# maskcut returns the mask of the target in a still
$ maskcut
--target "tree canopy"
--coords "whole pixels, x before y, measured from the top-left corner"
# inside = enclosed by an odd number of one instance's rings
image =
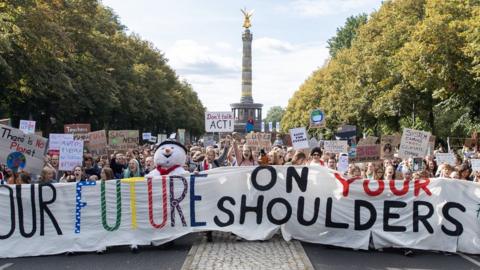
[[[475,129],[480,130],[480,33],[480,0],[449,1],[437,0],[399,0],[384,2],[379,10],[371,14],[367,22],[359,27],[350,47],[346,46],[338,50],[335,55],[325,65],[314,72],[297,91],[289,102],[282,123],[283,130],[300,126],[308,126],[308,115],[311,109],[319,107],[326,111],[327,127],[331,130],[342,124],[355,124],[360,132],[378,135],[400,131],[404,126],[431,131],[439,137],[456,136],[465,136]]]
[[[273,123],[280,122],[282,118],[285,111],[285,109],[280,106],[272,106],[268,111],[265,119],[264,120],[266,123],[271,122]]]
[[[203,134],[203,117],[205,109],[190,85],[186,82],[180,80],[173,69],[168,66],[166,56],[149,42],[141,39],[137,34],[127,34],[126,30],[112,10],[104,6],[97,0],[67,0],[61,1],[7,0],[0,3],[0,116],[11,117],[15,124],[20,119],[33,118],[45,133],[62,130],[64,123],[92,123],[92,129],[137,129],[155,132],[172,132],[178,128],[185,128],[193,134]]]

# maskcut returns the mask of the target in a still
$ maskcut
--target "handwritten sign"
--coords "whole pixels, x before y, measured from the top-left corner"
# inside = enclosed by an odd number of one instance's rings
[[[80,140],[72,140],[70,141],[63,141],[60,147],[59,170],[64,171],[69,171],[73,170],[75,166],[81,166],[83,161],[83,153],[84,141]]]
[[[60,150],[60,147],[63,141],[69,141],[74,140],[73,135],[74,134],[66,134],[50,133],[49,136],[49,141],[48,150]]]
[[[26,134],[34,134],[35,132],[35,128],[36,122],[34,121],[24,120],[20,120],[20,122],[19,129],[25,133]]]
[[[305,127],[302,127],[298,128],[290,129],[290,133],[293,147],[296,150],[305,149],[309,148],[309,143],[307,135],[306,128]]]
[[[356,161],[361,162],[371,161],[375,161],[380,159],[380,144],[368,144],[366,145],[357,145],[356,150]]]
[[[234,116],[233,112],[205,112],[205,128],[206,132],[233,132],[234,130]]]
[[[426,155],[428,148],[429,141],[431,134],[428,132],[410,129],[408,128],[404,128],[402,136],[401,141],[399,152],[399,156],[403,158],[416,157],[422,157]]]
[[[88,133],[89,141],[87,145],[86,145],[89,152],[94,155],[98,156],[107,154],[107,140],[106,131],[104,130],[99,130],[101,131],[97,131]]]
[[[344,155],[340,155],[339,158],[337,166],[337,170],[343,173],[347,172],[348,171],[349,161],[349,156],[346,154],[342,154]]]
[[[40,174],[44,164],[44,156],[47,145],[47,139],[33,134],[26,134],[20,130],[12,127],[0,124],[0,163],[7,164],[7,157],[12,153],[17,152],[23,155],[16,154],[17,157],[24,156],[25,163],[23,168],[30,173],[36,174]]]
[[[75,140],[79,140],[88,141],[88,134],[91,130],[91,125],[89,124],[66,124],[68,125],[64,125],[64,133],[71,134],[73,134]]]
[[[328,141],[324,141],[324,151],[327,153],[347,153],[348,151],[348,142],[345,140],[329,140],[331,141],[326,140]]]
[[[109,140],[109,145],[111,150],[120,151],[118,150],[125,151],[134,148],[138,147],[139,138],[139,134],[138,130],[110,130],[108,134]]]

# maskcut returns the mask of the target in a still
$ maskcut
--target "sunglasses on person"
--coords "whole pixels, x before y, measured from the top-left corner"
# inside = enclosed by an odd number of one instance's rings
[[[315,154],[312,154],[312,156],[319,156],[321,155],[317,153],[313,153]]]

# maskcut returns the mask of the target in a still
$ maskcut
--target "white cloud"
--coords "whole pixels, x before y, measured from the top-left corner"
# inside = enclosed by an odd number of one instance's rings
[[[293,50],[293,46],[288,42],[278,40],[273,38],[272,38],[265,37],[254,40],[252,45],[254,51],[264,52],[268,53],[273,52],[289,52]]]
[[[193,40],[179,40],[174,43],[173,47],[166,51],[166,55],[171,65],[177,69],[180,73],[185,75],[189,74],[194,75],[198,74],[225,75],[232,74],[240,71],[240,66],[236,60],[230,56],[218,54],[209,48],[208,46],[202,45]]]
[[[278,9],[284,12],[293,11],[298,14],[309,17],[328,15],[335,14],[339,12],[345,12],[365,7],[371,6],[378,3],[378,0],[294,0],[286,6],[279,7]]]
[[[311,73],[320,66],[328,57],[328,50],[324,43],[310,43],[294,44],[284,41],[267,37],[263,37],[253,41],[253,97],[255,102],[264,104],[263,116],[265,116],[268,109],[273,106],[279,105],[285,107],[293,94]],[[193,87],[208,110],[229,110],[231,103],[239,102],[241,94],[241,53],[234,49],[227,55],[219,55],[217,51],[191,40],[176,41],[174,47],[166,51],[172,65],[177,71],[181,77],[186,79]]]

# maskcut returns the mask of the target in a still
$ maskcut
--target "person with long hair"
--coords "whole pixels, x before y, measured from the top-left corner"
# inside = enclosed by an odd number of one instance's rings
[[[123,174],[123,178],[141,177],[143,173],[141,171],[138,160],[134,158],[133,158],[128,162],[128,166],[127,168],[124,172]]]
[[[114,174],[112,169],[107,167],[102,168],[100,175],[102,175],[101,176],[100,180],[104,180],[106,181],[115,179]]]
[[[234,139],[233,144],[233,148],[236,159],[237,163],[236,161],[237,166],[254,166],[258,165],[257,161],[254,158],[252,151],[252,149],[246,144],[243,145],[242,152],[240,152],[237,142]]]

